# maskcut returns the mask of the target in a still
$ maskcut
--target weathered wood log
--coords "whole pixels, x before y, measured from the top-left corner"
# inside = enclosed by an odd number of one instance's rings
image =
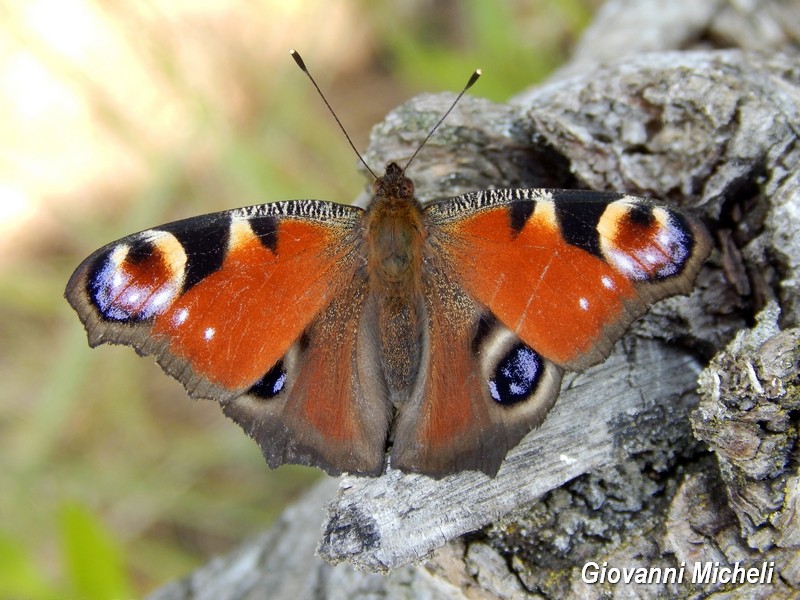
[[[494,186],[583,187],[630,192],[676,202],[707,218],[718,244],[692,295],[661,302],[628,333],[605,364],[565,378],[561,396],[545,423],[512,451],[496,479],[468,472],[438,481],[393,471],[378,479],[345,477],[332,501],[335,485],[328,479],[287,512],[269,533],[154,594],[151,598],[337,598],[372,593],[398,597],[588,597],[625,595],[682,597],[723,590],[732,597],[797,594],[800,587],[800,517],[798,513],[798,334],[780,329],[800,325],[800,60],[789,45],[800,39],[800,8],[797,3],[755,2],[749,15],[737,2],[672,2],[667,18],[647,0],[609,1],[577,49],[576,59],[546,84],[529,90],[503,105],[465,97],[417,159],[410,173],[423,200]],[[774,561],[775,576],[772,585],[588,584],[582,578],[582,566],[592,561],[618,567],[673,567],[705,561]],[[367,161],[374,166],[409,156],[452,99],[447,95],[417,97],[392,112],[374,131]],[[668,51],[722,41],[747,49]],[[328,499],[319,554],[336,567],[311,555]],[[747,333],[757,314],[762,314],[759,327]],[[694,390],[704,365],[700,395]]]

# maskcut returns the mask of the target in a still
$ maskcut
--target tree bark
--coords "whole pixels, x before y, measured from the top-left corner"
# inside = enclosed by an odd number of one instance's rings
[[[589,597],[692,597],[717,592],[723,598],[800,594],[800,477],[797,458],[800,393],[800,301],[800,62],[794,48],[800,38],[800,7],[797,2],[682,0],[666,4],[652,0],[609,1],[578,45],[574,59],[545,84],[530,89],[502,105],[466,96],[416,158],[410,171],[423,201],[487,187],[581,187],[628,192],[674,202],[704,217],[718,244],[691,295],[660,302],[629,331],[605,363],[565,378],[560,397],[544,424],[512,451],[495,479],[471,471],[439,480],[393,471],[377,479],[346,477],[339,482],[327,479],[289,510],[269,532],[151,595],[153,599],[329,598],[366,596],[454,598]],[[707,561],[775,564],[773,584],[587,584],[580,575],[588,561],[619,567],[676,567]],[[372,165],[408,158],[452,100],[451,94],[420,96],[399,107],[374,129],[367,161]],[[313,555],[327,503],[317,558]]]

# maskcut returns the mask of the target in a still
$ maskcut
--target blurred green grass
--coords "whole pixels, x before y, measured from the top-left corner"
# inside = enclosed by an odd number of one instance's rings
[[[150,359],[140,360],[130,349],[106,346],[90,352],[82,329],[61,295],[70,273],[93,249],[121,236],[176,218],[271,200],[309,196],[347,202],[365,185],[355,169],[355,158],[308,83],[286,56],[282,64],[245,63],[243,88],[253,94],[247,119],[233,123],[211,98],[202,95],[176,65],[174,44],[152,21],[142,21],[121,2],[98,3],[125,43],[135,45],[143,67],[158,73],[190,116],[193,130],[172,147],[155,147],[138,129],[125,108],[109,99],[101,84],[65,58],[40,47],[35,49],[55,71],[84,93],[104,127],[146,165],[150,177],[141,187],[114,192],[119,197],[99,198],[78,212],[66,205],[51,208],[70,234],[34,246],[32,251],[0,272],[0,490],[0,598],[135,598],[269,526],[281,509],[320,476],[315,470],[290,466],[268,471],[256,446],[222,415],[214,403],[190,401],[180,385],[162,374]],[[366,69],[361,76],[314,69],[315,55],[304,51],[304,57],[348,127],[361,142],[374,116],[419,91],[458,90],[474,67],[483,67],[484,77],[472,93],[500,101],[543,77],[564,60],[570,44],[589,21],[595,3],[590,0],[507,2],[466,1],[459,3],[412,2],[413,12],[385,3],[359,2],[360,27],[368,29]],[[366,81],[386,92],[375,98],[362,94]],[[211,159],[197,160],[196,147],[212,146]],[[295,42],[313,48],[313,27]],[[248,10],[268,10],[270,2],[248,5]]]

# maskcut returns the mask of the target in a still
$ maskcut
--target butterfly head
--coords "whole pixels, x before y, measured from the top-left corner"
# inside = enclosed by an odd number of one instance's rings
[[[376,199],[381,198],[394,198],[408,200],[414,198],[414,185],[412,180],[405,176],[404,169],[401,169],[397,163],[392,162],[387,165],[384,176],[376,179],[372,187],[373,194]]]

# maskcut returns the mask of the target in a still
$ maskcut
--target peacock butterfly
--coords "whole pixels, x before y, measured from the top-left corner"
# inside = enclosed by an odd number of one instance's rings
[[[619,193],[546,189],[488,189],[422,206],[404,169],[392,162],[373,184],[373,197],[367,209],[316,200],[281,201],[189,218],[130,235],[100,249],[83,261],[69,280],[65,295],[85,326],[90,346],[108,343],[131,345],[140,355],[151,355],[196,398],[211,398],[259,444],[270,467],[293,463],[317,466],[330,473],[382,474],[387,450],[391,467],[438,477],[469,469],[495,475],[508,451],[544,419],[558,395],[563,370],[582,370],[603,360],[627,328],[652,302],[688,291],[711,248],[710,237],[698,219],[660,203]]]

